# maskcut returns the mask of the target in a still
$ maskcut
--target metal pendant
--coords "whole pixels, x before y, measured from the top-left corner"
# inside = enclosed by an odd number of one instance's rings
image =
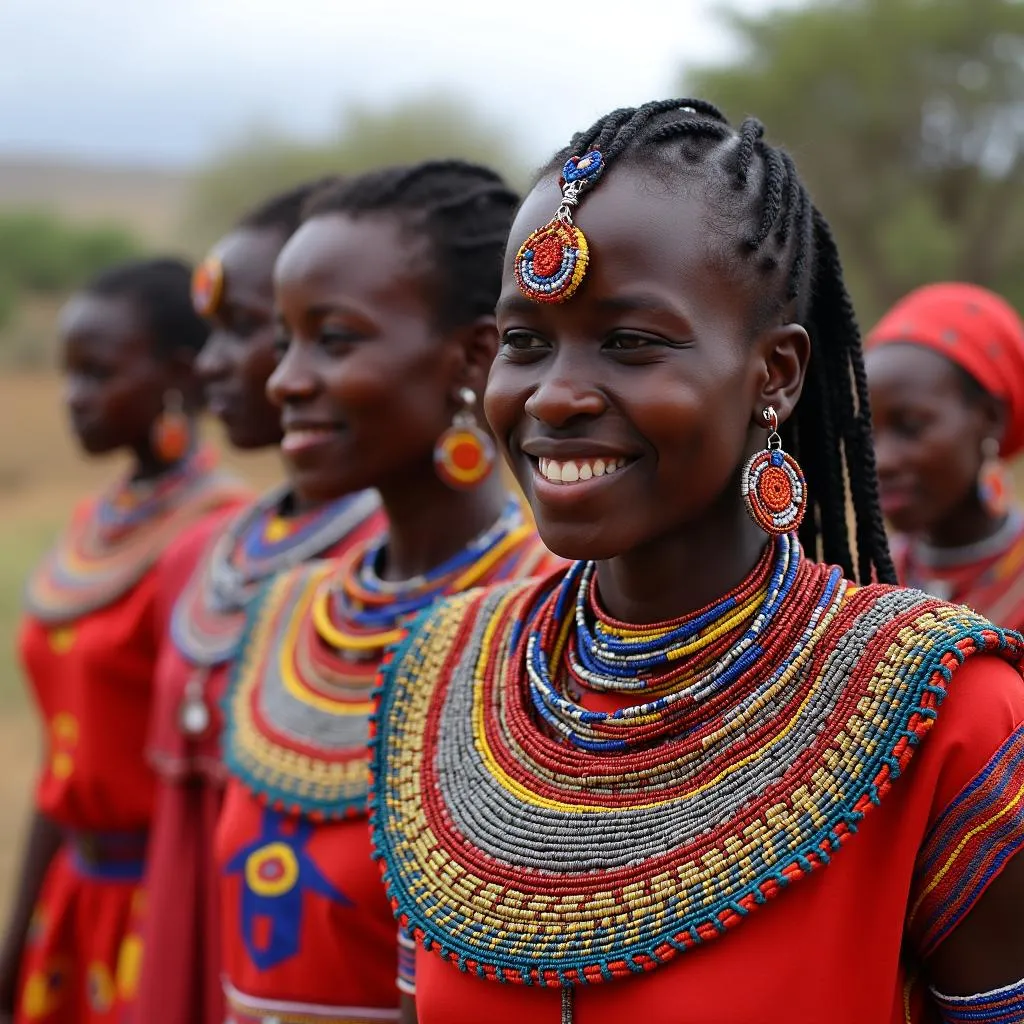
[[[205,698],[205,685],[206,671],[193,674],[186,684],[184,695],[178,709],[178,725],[182,733],[191,738],[198,738],[205,734],[211,725],[212,716]]]

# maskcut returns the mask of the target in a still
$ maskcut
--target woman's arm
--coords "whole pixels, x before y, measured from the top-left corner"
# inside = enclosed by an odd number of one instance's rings
[[[39,812],[35,812],[30,827],[15,891],[16,895],[14,908],[10,916],[3,944],[0,948],[0,1024],[8,1024],[14,1013],[20,967],[27,932],[48,868],[62,845],[62,831],[57,824]]]

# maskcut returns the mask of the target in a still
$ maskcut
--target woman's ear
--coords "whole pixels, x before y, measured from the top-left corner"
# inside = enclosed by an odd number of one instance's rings
[[[458,347],[460,360],[457,372],[458,379],[454,381],[454,388],[469,387],[481,400],[490,370],[498,349],[498,334],[495,318],[490,315],[481,317],[453,332],[453,339]]]
[[[762,409],[768,406],[774,407],[780,423],[785,422],[793,412],[801,394],[811,353],[811,342],[806,330],[800,324],[785,324],[770,328],[757,338],[755,345],[763,361],[762,383],[759,396]]]

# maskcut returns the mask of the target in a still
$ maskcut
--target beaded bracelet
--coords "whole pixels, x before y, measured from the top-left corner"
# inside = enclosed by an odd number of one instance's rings
[[[1024,978],[1017,982],[1005,987],[970,996],[946,996],[932,989],[932,996],[940,1011],[942,1020],[948,1024],[1017,1024],[1024,1019]]]
[[[411,997],[416,995],[416,944],[409,934],[403,928],[398,929],[398,969],[396,983],[400,992]]]

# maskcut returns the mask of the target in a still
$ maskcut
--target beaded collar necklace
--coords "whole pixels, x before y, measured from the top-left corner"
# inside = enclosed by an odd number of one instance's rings
[[[276,578],[250,613],[250,624],[224,705],[227,724],[223,756],[230,772],[263,802],[282,811],[330,819],[365,813],[368,785],[367,748],[372,691],[385,646],[403,637],[407,620],[439,597],[479,585],[530,575],[547,555],[517,500],[510,497],[499,519],[456,555],[425,575],[399,582],[381,580],[378,569],[388,539],[385,531],[355,544],[332,565],[308,564]]]
[[[281,485],[242,511],[215,541],[174,606],[170,627],[172,639],[181,654],[195,665],[212,666],[224,663],[233,657],[244,626],[244,608],[266,578],[327,552],[379,508],[379,497],[369,490],[348,496],[288,519],[281,514],[292,493],[289,485]]]
[[[72,621],[115,602],[136,584],[157,559],[169,542],[191,519],[244,493],[244,488],[236,479],[214,470],[216,459],[211,449],[199,449],[155,480],[135,481],[124,478],[73,520],[27,583],[26,602],[28,613],[48,624]]]
[[[313,619],[319,636],[340,656],[353,661],[377,660],[387,646],[401,639],[403,623],[443,595],[465,591],[479,584],[485,577],[492,583],[516,576],[516,559],[509,559],[496,575],[488,575],[534,531],[526,521],[519,500],[510,497],[497,521],[454,556],[429,572],[404,581],[386,581],[379,574],[388,538],[385,534],[357,547],[342,559],[328,586],[318,594],[313,607]]]
[[[609,617],[599,604],[592,565],[572,565],[559,580],[487,589],[441,602],[420,619],[383,667],[372,749],[374,843],[398,920],[420,945],[483,979],[562,989],[562,1020],[572,1021],[574,987],[638,975],[731,931],[803,876],[826,866],[903,773],[933,723],[951,678],[967,656],[988,651],[1018,665],[1024,657],[1021,640],[968,611],[902,588],[851,585],[837,569],[805,560],[794,535],[774,539],[748,579],[724,598],[687,617],[648,626],[631,626]]]

